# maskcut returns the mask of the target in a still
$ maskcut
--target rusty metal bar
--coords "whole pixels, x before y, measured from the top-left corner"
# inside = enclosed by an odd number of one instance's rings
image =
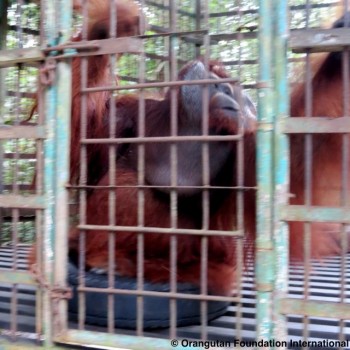
[[[79,263],[78,261],[79,269],[79,286],[85,286],[85,262],[86,258],[85,254],[86,248],[86,233],[83,229],[79,234]],[[88,95],[82,94],[80,104],[81,104],[80,123],[80,138],[87,138],[88,102]],[[80,149],[80,163],[79,186],[85,186],[87,182],[87,175],[88,171],[87,166],[87,149],[86,145],[81,144]],[[85,327],[86,317],[86,302],[85,293],[79,291],[78,296],[78,329],[82,331]],[[82,187],[79,192],[79,224],[86,224],[87,220],[87,191]],[[82,57],[80,66],[81,74],[80,91],[88,86],[88,60],[86,57]],[[82,1],[83,9],[82,38],[85,42],[88,38],[88,1]]]
[[[155,185],[150,185],[146,184],[148,185],[114,185],[116,186],[109,185],[89,185],[83,186],[67,185],[67,188],[78,189],[109,189],[114,188],[112,189],[121,188],[137,188],[148,189],[146,188],[153,189],[161,189],[159,190],[168,189],[184,189],[188,188],[195,189],[200,189],[207,188],[213,190],[213,189],[224,190],[234,189],[237,190],[256,190],[256,187],[240,186],[216,186],[212,185],[204,186],[178,186],[180,185],[174,186],[176,187],[169,185],[170,186],[163,185],[165,186]]]
[[[2,50],[0,53],[0,68],[12,67],[16,65],[21,64],[37,62],[43,61],[45,57],[42,52],[40,48],[35,47],[35,48],[16,49],[12,50]]]
[[[350,134],[348,133],[342,135],[342,168],[341,205],[349,208],[350,201],[349,190],[350,185],[349,180],[350,168],[349,170],[350,159],[350,155],[349,151],[350,147]],[[347,225],[343,224],[341,227],[341,247],[342,253],[341,260],[340,283],[340,301],[344,303],[346,300],[347,281],[346,276],[346,255],[349,251],[349,234]],[[350,73],[350,53],[349,48],[345,48],[342,54],[342,70],[343,92],[343,115],[347,117],[350,115],[350,103],[349,99],[350,91],[350,83],[349,79]],[[346,336],[345,335],[346,324],[345,319],[340,319],[339,324],[340,328],[339,337],[340,340],[345,340]],[[350,5],[349,0],[343,0],[344,14],[348,12]],[[344,27],[349,27],[350,23],[349,18],[345,17]]]
[[[170,136],[150,137],[117,138],[110,138],[106,139],[94,138],[92,139],[82,138],[81,141],[82,144],[104,144],[135,143],[137,144],[142,143],[157,143],[166,142],[164,143],[173,142],[181,142],[196,141],[200,142],[221,141],[236,141],[241,139],[242,135],[217,135],[198,136],[194,135],[188,136],[184,136],[179,136],[174,137]]]
[[[281,132],[288,134],[305,133],[348,133],[350,132],[350,117],[348,116],[333,118],[324,116],[326,117],[310,117],[292,118],[288,118],[284,119],[279,122],[277,127],[280,128]]]
[[[91,292],[104,294],[109,293],[116,295],[125,295],[148,296],[154,296],[158,297],[178,299],[195,300],[204,301],[202,300],[211,301],[226,301],[235,302],[239,301],[238,296],[223,296],[203,294],[192,294],[173,292],[166,292],[143,290],[132,290],[113,288],[86,287],[78,287],[78,292]]]
[[[29,209],[45,209],[46,205],[45,200],[45,198],[41,196],[31,195],[23,195],[8,194],[4,195],[0,195],[0,207],[5,208]]]
[[[145,244],[144,233],[142,230],[137,233],[137,275],[136,277],[137,291],[141,293],[144,289],[144,284]],[[138,137],[145,137],[147,128],[146,121],[146,105],[145,100],[146,98],[144,90],[140,89],[138,92],[139,99],[138,100]],[[145,145],[141,143],[137,145],[137,185],[145,185],[146,153]],[[142,229],[145,225],[145,211],[146,201],[144,189],[138,189],[137,194],[137,226]],[[136,332],[137,336],[142,336],[144,332],[144,327],[143,323],[144,319],[144,300],[142,295],[137,295],[137,307]],[[144,50],[142,50],[139,61],[138,70],[138,77],[139,75],[138,83],[145,83],[146,75],[146,66]],[[145,22],[140,23],[140,29],[143,33]],[[144,49],[144,41],[142,41],[139,46]],[[144,5],[141,0],[141,6]]]
[[[170,203],[169,207],[170,213],[170,221],[171,229],[176,229],[178,226],[178,196],[177,189],[175,188],[178,182],[178,150],[177,145],[169,140],[170,144],[170,168],[171,184],[174,188],[170,191]],[[176,235],[170,235],[170,280],[170,293],[175,293],[177,289],[177,253],[178,239]],[[169,58],[169,74],[170,82],[176,81],[177,77],[178,63],[177,57],[178,53],[178,46],[179,42],[177,36],[170,36],[168,40]],[[178,97],[176,89],[170,89],[170,124],[171,139],[177,138],[178,133]],[[171,298],[170,301],[170,337],[175,338],[177,333],[176,326],[177,314],[176,299]],[[173,1],[169,3],[169,15],[170,31],[174,32],[178,30],[177,25],[177,10],[179,6]]]
[[[320,222],[339,223],[343,223],[350,224],[350,211],[348,207],[323,207],[319,206],[297,205],[289,205],[287,206],[281,206],[279,215],[281,220],[290,221]]]
[[[31,126],[25,125],[27,126],[19,125],[1,125],[0,128],[0,140],[3,139],[17,139],[21,138],[30,139],[44,139],[46,136],[45,126]]]
[[[208,189],[210,185],[210,152],[209,148],[210,144],[206,142],[201,143],[202,153],[202,183],[204,187],[202,193],[202,229],[207,231],[210,227],[210,194]],[[208,255],[209,247],[208,236],[203,235],[201,238],[201,247],[200,284],[200,292],[203,296],[208,294]],[[209,86],[204,84],[202,91],[202,108],[203,112],[202,121],[202,136],[205,137],[209,135]],[[201,339],[206,340],[208,337],[208,305],[207,300],[202,299],[200,304],[201,332]],[[204,47],[204,59],[203,61],[207,72],[209,72],[210,48],[210,38],[209,33],[203,36],[202,42]],[[201,26],[205,28],[209,28],[209,15],[210,9],[208,4],[208,0],[206,0],[202,5],[199,15],[201,15]],[[209,78],[209,73],[207,73],[205,79]],[[232,213],[232,215],[236,215],[236,213]]]
[[[303,204],[310,206],[312,202],[312,184],[313,180],[312,176],[313,162],[313,134],[307,133],[304,137],[305,142],[304,147],[303,159],[304,163],[304,189],[305,203]],[[312,231],[310,222],[305,222],[302,227],[303,229],[303,254],[304,272],[303,276],[304,280],[303,297],[305,301],[309,298],[310,290],[310,258],[311,252],[310,248]],[[305,79],[306,81],[304,89],[305,93],[305,116],[302,117],[311,118],[313,115],[313,93],[312,78],[313,78],[310,52],[308,49],[306,53],[305,70]],[[309,317],[303,317],[303,336],[305,341],[309,335]],[[309,26],[311,11],[311,1],[307,0],[305,9],[306,23],[306,28],[310,27]]]
[[[127,232],[133,232],[156,233],[168,234],[195,235],[212,235],[231,236],[244,237],[244,231],[237,230],[231,231],[209,230],[185,229],[169,228],[147,227],[141,227],[143,228],[128,226],[118,226],[96,225],[79,224],[77,228],[81,230],[94,231],[102,231],[111,232],[109,231],[120,232],[122,231]]]
[[[115,255],[116,235],[111,231],[108,236],[108,284],[109,288],[113,288],[115,284],[115,272],[116,270]],[[115,118],[116,114],[115,96],[110,93],[109,106],[109,137],[115,137],[116,134],[117,118]],[[116,225],[116,208],[117,202],[116,193],[112,188],[108,193],[108,225]],[[108,294],[107,328],[109,333],[113,333],[115,328],[115,300],[113,294]],[[109,185],[116,185],[116,148],[109,144]],[[114,1],[110,1],[109,21],[110,25],[109,33],[109,37],[113,39],[116,38],[117,30],[117,9],[114,5]],[[116,55],[114,54],[109,56],[109,61],[111,81],[116,81],[114,70],[116,63]],[[141,48],[142,40],[139,40],[139,49]]]
[[[296,53],[303,53],[307,52],[311,53],[322,52],[331,52],[342,51],[346,47],[350,46],[350,28],[335,28],[333,29],[310,29],[296,30],[291,32],[290,39],[290,48]]]
[[[140,44],[142,40],[138,38],[113,38],[111,39],[105,39],[97,41],[79,42],[69,42],[59,45],[54,45],[42,50],[41,48],[36,47],[11,50],[2,50],[0,54],[0,68],[10,67],[16,65],[37,62],[44,61],[48,54],[52,52],[56,55],[55,59],[66,59],[67,54],[62,54],[68,50],[70,57],[91,56],[95,55],[114,54],[129,52],[130,53],[140,53]]]
[[[301,300],[293,298],[288,298],[280,300],[279,305],[280,312],[284,314],[303,315],[301,316],[314,317],[328,318],[337,319],[348,319],[350,312],[350,304],[343,302],[344,303],[336,302],[329,302],[317,300],[318,301],[310,300]]]
[[[81,93],[88,93],[104,91],[109,91],[130,90],[146,88],[167,88],[188,85],[202,85],[220,83],[227,83],[236,84],[240,82],[236,79],[232,78],[221,78],[219,79],[209,79],[185,81],[181,80],[177,81],[162,82],[150,83],[141,83],[130,85],[116,86],[118,85],[112,86],[105,86],[88,88],[82,89]]]

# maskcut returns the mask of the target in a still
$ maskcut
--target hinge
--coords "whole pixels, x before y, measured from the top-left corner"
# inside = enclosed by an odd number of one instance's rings
[[[30,271],[33,276],[33,277],[39,286],[42,290],[47,290],[49,293],[51,299],[56,301],[66,299],[71,299],[73,295],[72,292],[72,288],[64,286],[65,287],[58,285],[49,286],[51,285],[47,282],[39,269],[38,270],[37,264],[33,264],[30,270]]]

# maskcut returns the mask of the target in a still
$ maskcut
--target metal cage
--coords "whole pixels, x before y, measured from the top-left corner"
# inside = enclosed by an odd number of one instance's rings
[[[349,38],[348,1],[270,0],[137,0],[140,11],[136,32],[120,38],[118,10],[114,0],[97,1],[3,0],[0,4],[0,338],[1,348],[56,348],[79,347],[140,349],[231,348],[345,349],[350,347],[349,165]],[[232,84],[239,92],[238,103],[241,109],[246,90],[257,107],[255,138],[256,174],[244,165],[251,150],[245,142],[244,122],[239,121],[237,133],[211,133],[210,92],[215,80],[216,84]],[[235,270],[235,286],[229,297],[208,292],[208,267],[212,238],[231,239]],[[148,236],[169,237],[169,278],[166,291],[148,289],[144,263]],[[338,52],[341,69],[341,85],[332,85],[334,72],[330,71],[326,85],[342,104],[340,114],[320,115],[316,82],[318,65],[313,61]],[[183,292],[177,280],[178,245],[185,236],[199,243],[200,273],[195,292]],[[185,86],[198,86],[201,92],[199,104],[203,117],[200,134],[179,133],[179,92]],[[203,171],[195,203],[191,194],[183,197],[178,180],[178,154],[200,144],[199,168]],[[118,266],[114,252],[118,244],[118,235],[134,233],[136,274],[133,278],[133,289],[118,288]],[[108,265],[96,275],[105,276],[104,286],[92,286],[87,283],[87,240],[96,231],[104,232],[108,248],[105,253]],[[212,184],[210,163],[216,161],[211,152],[214,143],[234,143],[232,172],[234,183]],[[335,225],[340,254],[315,259],[311,251],[315,236],[313,226],[320,224]],[[147,135],[147,100],[169,101],[169,134]],[[147,179],[148,147],[156,143],[159,154],[168,148],[169,182],[162,186]],[[115,103],[121,96],[132,95],[138,98],[136,135],[118,135],[121,106]],[[211,195],[211,191],[234,195],[233,206],[226,206],[234,218],[229,230],[213,226],[212,203],[225,208],[226,203]],[[90,97],[97,96],[95,103],[105,95],[105,136],[89,135],[89,123],[97,123],[89,117]],[[127,329],[116,322],[116,306],[121,296],[131,296],[135,310],[135,325]],[[116,179],[123,169],[119,151],[130,146],[135,154],[134,184],[121,185]],[[168,209],[168,225],[155,227],[147,223],[147,206],[151,205],[150,192]],[[90,27],[101,8],[108,7],[109,37],[88,40]],[[317,156],[321,145],[336,136],[341,140],[334,156],[340,164],[323,168]],[[146,316],[149,299],[154,312],[167,299],[169,316],[167,327],[147,327]],[[188,61],[200,59],[208,74],[200,80],[187,81],[177,75]],[[289,262],[288,233],[293,224],[300,225],[300,260]],[[247,244],[247,199],[252,193],[256,198],[256,235]],[[76,284],[73,289],[66,277],[70,274],[69,237],[77,229]],[[197,322],[178,327],[181,301],[198,306]],[[92,193],[104,193],[105,222],[91,220]],[[99,298],[104,298],[103,326],[89,321],[89,306],[95,302],[98,308]],[[331,187],[329,183],[318,185],[317,174],[324,172],[326,177],[334,176],[333,193],[324,191],[324,201],[316,196],[317,186]],[[295,199],[293,191],[293,163],[301,168],[302,200]],[[301,114],[293,115],[293,92],[303,85]],[[209,311],[213,302],[229,303],[223,314],[211,321]],[[89,181],[89,169],[103,165],[105,182]],[[136,224],[126,224],[116,215],[121,205],[126,205]],[[222,63],[227,75],[213,78],[208,68],[213,61]],[[75,110],[79,110],[79,132],[75,145],[69,143],[75,129],[70,122]],[[70,165],[74,145],[78,146],[77,176],[72,178]],[[94,84],[92,74],[103,70],[108,73],[109,83]],[[118,189],[131,188],[135,196],[121,204]],[[90,156],[97,147],[105,152],[103,162]],[[300,162],[292,163],[296,144],[301,145]],[[343,16],[343,22],[330,28],[326,22]],[[28,257],[36,254],[36,265],[29,272]],[[70,299],[76,299],[76,315],[71,319]],[[201,213],[195,223],[187,212]],[[246,181],[252,173],[257,177],[254,185]],[[94,13],[89,9],[89,2],[99,4]],[[89,58],[102,58],[92,67]],[[190,225],[182,224],[182,216],[191,221]]]

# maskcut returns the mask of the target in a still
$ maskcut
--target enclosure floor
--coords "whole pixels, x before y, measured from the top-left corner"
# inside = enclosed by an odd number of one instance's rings
[[[231,341],[235,338],[240,337],[245,340],[255,340],[256,293],[254,289],[254,280],[253,271],[248,271],[244,277],[242,285],[242,296],[241,303],[231,305],[225,315],[209,323],[207,330],[207,337],[212,340],[226,340]],[[17,313],[16,317],[17,331],[19,335],[25,338],[33,338],[35,331],[35,290],[32,286],[17,285],[15,294],[12,285],[1,283],[0,288],[0,335],[9,335],[10,321],[11,299],[15,301]],[[321,262],[313,262],[310,270],[309,299],[313,300],[339,302],[340,298],[341,263],[341,257],[328,258]],[[308,340],[315,340],[331,339],[338,340],[341,332],[350,342],[350,320],[344,322],[342,329],[339,321],[332,319],[308,318]],[[289,296],[298,299],[303,298],[304,288],[304,268],[299,265],[290,267]],[[288,327],[289,339],[298,340],[303,339],[303,318],[299,316],[289,316],[288,321]],[[9,270],[13,265],[13,247],[9,246],[0,247],[0,271]],[[201,335],[200,325],[177,328],[177,338],[199,339]],[[17,250],[17,268],[24,271],[27,266],[26,261],[29,249],[27,245],[20,245]],[[345,276],[345,288],[346,302],[350,304],[350,253],[345,258],[346,271]],[[168,338],[170,333],[168,329],[143,332],[145,336]],[[116,333],[134,335],[135,331],[116,329]],[[105,328],[86,326],[87,330],[105,331]],[[70,328],[77,328],[76,324],[71,323]]]

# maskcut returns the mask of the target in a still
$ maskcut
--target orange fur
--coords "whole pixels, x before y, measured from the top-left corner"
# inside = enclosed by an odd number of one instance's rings
[[[342,138],[342,134],[315,134],[313,138],[312,167],[312,194],[311,205],[337,207],[341,206]],[[334,60],[334,52],[322,57],[313,63],[314,75],[312,82],[312,117],[326,117],[337,118],[344,115],[343,106],[343,88],[341,60]],[[311,255],[318,258],[324,256],[337,254],[341,252],[340,224],[322,223],[313,223],[311,227],[312,231],[311,242]],[[305,184],[304,174],[305,166],[305,158],[304,154],[305,140],[304,135],[291,135],[291,193],[295,196],[290,200],[290,204],[305,204],[304,192]],[[303,238],[304,234],[303,223],[293,221],[290,225],[290,243],[291,255],[296,258],[303,258]],[[294,89],[291,98],[291,117],[306,117],[305,104],[305,84],[301,84]],[[346,180],[349,189],[350,178]],[[350,158],[346,161],[350,164]]]
[[[73,75],[72,90],[71,144],[70,165],[70,183],[76,183],[79,177],[80,161],[81,116],[81,81],[82,75],[80,58],[74,58],[72,64]],[[108,129],[108,121],[106,121],[108,110],[107,106],[112,93],[104,91],[87,94],[87,114],[86,119],[87,129],[86,133],[88,138],[107,138],[109,134]],[[109,37],[109,21],[110,15],[109,0],[89,0],[88,40],[105,39]],[[133,1],[127,0],[115,0],[117,16],[117,30],[116,35],[119,37],[125,37],[139,34],[140,10],[138,6]],[[88,58],[87,87],[107,86],[113,84],[113,78],[110,73],[109,60],[109,56],[93,56]],[[88,171],[94,167],[101,168],[105,167],[108,162],[108,158],[106,158],[106,153],[101,150],[102,146],[88,147]],[[88,184],[94,184],[101,176],[94,174],[88,174]],[[81,35],[73,40],[81,41]]]
[[[213,293],[229,295],[231,293],[236,277],[237,239],[229,236],[208,236],[208,288]],[[122,155],[117,163],[116,182],[118,186],[114,192],[117,202],[115,220],[118,226],[138,227],[138,203],[137,170],[124,163],[124,159]],[[170,235],[152,232],[144,234],[144,275],[146,280],[154,282],[166,282],[170,280]],[[201,263],[201,236],[179,234],[177,241],[177,282],[186,282],[199,284]],[[237,198],[235,190],[210,190],[216,196],[210,205],[210,229],[228,231],[234,230],[237,225],[236,211]],[[116,270],[120,275],[135,277],[137,273],[137,232],[119,231],[115,236],[115,254]],[[167,228],[171,227],[169,197],[152,189],[144,189],[145,202],[144,227],[154,227]],[[108,265],[108,232],[101,230],[87,231],[85,259],[87,266],[106,269]],[[170,98],[168,94],[164,100],[145,99],[146,135],[152,136],[154,131],[169,127]],[[109,190],[100,190],[92,192],[87,205],[87,223],[94,225],[108,225]],[[181,200],[190,202],[188,209],[183,202],[180,206],[177,225],[178,229],[202,229],[202,212],[201,196]],[[250,251],[251,243],[255,228],[255,191],[246,191],[245,196],[244,221],[247,232],[245,243],[246,249]],[[255,176],[255,137],[253,132],[245,136],[246,155],[245,174],[245,186],[254,186]],[[118,120],[138,120],[138,97],[128,95],[117,99]],[[217,131],[224,130],[237,132],[237,128],[226,123],[219,125],[222,121],[220,117],[211,115],[209,122],[214,122]],[[236,174],[232,167],[235,151],[225,166],[230,186],[236,186]],[[78,248],[79,230],[75,228],[70,233],[70,248],[76,255]],[[109,176],[105,175],[99,183],[99,187],[109,185]],[[184,113],[180,100],[178,110],[180,116]],[[223,72],[217,70],[216,74],[223,76]],[[183,210],[183,204],[187,209]]]
[[[312,205],[325,206],[340,206],[341,162],[341,135],[314,135]],[[316,71],[313,80],[313,109],[312,116],[322,116],[339,117],[343,115],[341,69],[332,65],[331,54],[315,63]],[[235,250],[237,241],[231,237],[223,236],[208,236],[208,287],[211,292],[222,294],[230,294],[235,278],[236,255]],[[120,186],[115,191],[117,202],[115,217],[116,225],[138,227],[137,209],[138,205],[137,171],[128,167],[120,159],[117,164],[116,184]],[[144,236],[145,251],[144,274],[146,279],[154,282],[170,280],[170,235],[147,232]],[[201,259],[200,254],[201,241],[198,236],[178,235],[177,254],[177,282],[199,283]],[[117,272],[127,276],[137,276],[137,234],[125,230],[116,234],[115,257]],[[312,223],[311,252],[312,257],[321,257],[340,253],[339,225],[334,224]],[[291,139],[291,192],[296,196],[290,200],[290,204],[304,204],[304,142],[302,136],[294,135]],[[71,178],[76,181],[79,167],[80,107],[80,60],[76,59],[74,63],[72,133]],[[100,137],[106,134],[105,119],[108,114],[109,93],[88,94],[88,137]],[[159,199],[159,194],[150,189],[144,189],[145,213],[144,218],[146,227],[170,227],[170,207],[168,202]],[[87,232],[86,245],[86,264],[91,267],[108,268],[108,233],[102,230]],[[230,195],[220,201],[217,209],[210,212],[210,229],[229,231],[236,227],[236,193],[232,190]],[[87,223],[95,225],[108,225],[108,190],[97,190],[90,196],[87,206]],[[90,58],[89,63],[88,86],[108,85],[110,81],[107,58]],[[251,248],[255,232],[255,196],[253,192],[246,192],[244,204],[244,224],[247,232],[246,249]],[[254,134],[245,136],[245,186],[255,186],[255,145]],[[134,96],[127,96],[116,99],[119,120],[124,122],[138,118],[138,99]],[[303,258],[303,225],[293,221],[290,225],[290,251],[292,260]],[[300,84],[292,93],[291,106],[291,115],[296,118],[305,116],[304,84]],[[157,113],[164,113],[162,102],[153,100],[146,103],[146,119],[156,128],[161,127],[164,122]],[[178,216],[178,228],[192,229],[201,227],[200,218],[194,218],[197,207],[192,212]],[[70,250],[77,250],[79,232],[75,227],[70,234]],[[91,156],[88,169],[98,168],[101,161]],[[106,174],[98,185],[108,185],[108,178]],[[219,76],[227,77],[221,67],[215,71]],[[219,122],[220,118],[210,118],[211,127]],[[232,186],[238,185],[232,168]],[[92,151],[101,154],[96,146]],[[229,165],[234,168],[234,158]],[[99,173],[93,180],[99,180]],[[226,129],[227,125],[219,125]]]

